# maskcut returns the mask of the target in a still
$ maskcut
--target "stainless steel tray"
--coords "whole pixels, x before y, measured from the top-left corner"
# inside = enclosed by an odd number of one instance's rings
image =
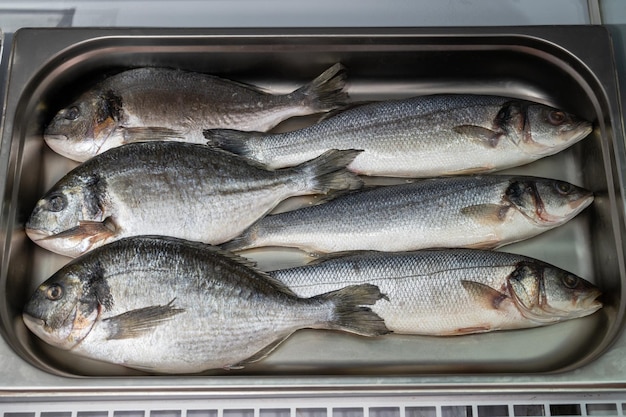
[[[0,160],[1,224],[0,327],[5,343],[0,345],[0,363],[6,371],[0,375],[2,389],[45,390],[97,387],[109,389],[159,387],[166,389],[257,386],[287,389],[304,386],[372,388],[374,383],[384,387],[434,388],[443,386],[467,389],[487,386],[532,389],[547,385],[565,387],[591,383],[597,386],[626,382],[626,377],[612,355],[625,342],[620,338],[626,306],[624,260],[624,148],[610,38],[602,27],[575,27],[278,30],[43,29],[25,29],[16,33],[10,58]],[[81,359],[43,344],[26,330],[21,320],[21,308],[36,286],[68,260],[35,247],[23,234],[23,225],[38,197],[75,164],[51,152],[42,141],[42,128],[59,107],[66,105],[85,88],[106,75],[133,66],[160,65],[210,73],[282,91],[291,91],[335,62],[341,62],[349,68],[349,92],[353,100],[374,100],[444,92],[487,93],[530,99],[568,110],[595,122],[594,132],[586,139],[558,155],[509,171],[562,179],[593,190],[597,198],[591,207],[567,225],[524,243],[508,246],[502,250],[526,254],[560,266],[596,283],[605,293],[605,308],[590,317],[539,329],[448,338],[393,335],[375,340],[322,331],[299,331],[266,360],[239,371],[216,371],[200,377],[144,377],[138,372]],[[262,262],[282,262],[291,254],[267,252],[258,258]],[[288,121],[278,129],[289,129],[311,122],[310,117]]]

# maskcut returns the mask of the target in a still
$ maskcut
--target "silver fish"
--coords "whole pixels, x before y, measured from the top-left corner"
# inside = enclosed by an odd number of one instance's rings
[[[97,249],[71,262],[39,286],[23,310],[23,319],[28,328],[45,342],[82,356],[152,372],[167,373],[195,373],[214,368],[234,369],[261,359],[266,356],[295,331],[302,328],[331,329],[345,331],[367,336],[376,336],[388,333],[383,321],[367,307],[383,297],[376,287],[368,284],[351,286],[328,293],[301,299],[280,282],[249,266],[242,259],[207,245],[159,237],[142,237],[121,240]]]
[[[98,246],[124,237],[152,234],[169,236],[215,244],[224,242],[236,236],[286,198],[293,196],[322,193],[361,187],[361,181],[352,173],[344,169],[359,151],[331,151],[314,160],[294,168],[272,171],[251,164],[243,158],[201,145],[177,142],[144,142],[130,144],[110,150],[91,159],[77,167],[60,180],[36,205],[26,225],[26,232],[31,239],[44,248],[68,256],[76,256]]]
[[[264,217],[239,236],[221,247],[231,250],[239,250],[267,246],[293,247],[315,253],[362,250],[399,251],[441,247],[493,248],[532,237],[567,222],[592,202],[593,196],[591,192],[562,181],[523,176],[466,176],[428,179],[411,183],[373,188],[341,196],[327,203]]]
[[[487,172],[525,164],[563,150],[588,135],[592,129],[591,123],[557,109],[534,103],[505,97],[472,95],[432,95],[370,103],[351,108],[303,129],[282,133],[244,132],[220,129],[204,131],[209,144],[260,162],[272,168],[291,166],[313,158],[329,149],[355,148],[365,150],[348,167],[355,172],[366,175],[404,177],[429,177]]]
[[[45,129],[44,139],[55,152],[81,162],[112,147],[131,142],[149,140],[173,140],[203,143],[202,128],[230,128],[244,130],[268,130],[289,117],[328,111],[343,105],[346,100],[344,67],[340,64],[335,64],[310,83],[288,94],[276,95],[265,92],[256,87],[235,82],[210,75],[163,68],[141,68],[129,70],[109,77],[86,92],[66,108],[60,110]]]
[[[374,284],[388,297],[373,305],[372,310],[384,319],[388,328],[396,333],[446,336],[543,326],[592,314],[602,307],[599,289],[580,277],[548,264],[528,257],[500,252],[465,249],[444,249],[409,252],[366,252],[335,254],[308,265],[270,272],[272,276],[280,280],[301,297],[334,290],[349,285]]]

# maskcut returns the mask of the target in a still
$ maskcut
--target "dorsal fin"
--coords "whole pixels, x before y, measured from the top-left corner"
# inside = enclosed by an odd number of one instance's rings
[[[366,250],[355,250],[351,251],[343,251],[339,252],[327,253],[316,255],[314,259],[307,263],[307,265],[316,265],[321,264],[328,261],[350,257],[352,256],[363,255],[370,253],[376,253],[376,251]]]
[[[268,273],[259,269],[254,261],[214,245],[195,241],[189,241],[182,239],[171,237],[163,238],[165,237],[153,235],[155,236],[143,236],[144,239],[157,239],[161,240],[166,239],[173,242],[191,247],[193,247],[202,251],[208,251],[216,253],[225,258],[239,265],[249,269],[260,277],[268,282],[279,291],[292,296],[297,296],[292,290],[281,281],[268,274]]]
[[[373,100],[370,100],[368,101],[364,101],[354,102],[348,103],[340,107],[330,111],[324,114],[318,119],[318,123],[325,120],[332,118],[343,112],[354,109],[355,108],[374,103],[377,101]]]

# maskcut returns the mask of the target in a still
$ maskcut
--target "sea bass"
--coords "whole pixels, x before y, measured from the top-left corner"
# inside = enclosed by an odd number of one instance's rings
[[[541,326],[589,315],[601,308],[600,291],[584,279],[546,263],[523,256],[499,252],[465,249],[445,249],[395,253],[371,252],[336,254],[309,265],[271,272],[271,275],[280,280],[303,298],[322,292],[331,291],[347,285],[374,284],[389,298],[375,304],[371,309],[383,318],[388,328],[395,333],[445,336]]]
[[[293,168],[271,171],[251,163],[240,157],[201,145],[177,142],[141,142],[114,148],[87,161],[68,173],[38,202],[26,224],[26,232],[31,239],[44,248],[66,256],[76,256],[100,245],[125,237],[141,235],[162,235],[215,244],[232,239],[286,198],[293,196],[322,193],[361,187],[361,181],[352,173],[344,169],[359,151],[331,151],[314,160]]]
[[[363,175],[403,177],[429,177],[487,172],[525,164],[563,150],[588,135],[592,129],[592,124],[563,111],[535,103],[505,97],[472,95],[432,95],[399,100],[380,101],[353,107],[303,129],[284,133],[241,132],[234,130],[206,130],[205,135],[209,144],[260,162],[272,168],[291,166],[314,158],[329,149],[355,148],[364,150],[348,168]]]
[[[524,176],[465,176],[428,179],[411,183],[373,188],[341,196],[327,203],[264,217],[235,239],[221,246],[232,251],[264,246],[294,247],[314,253],[361,250],[400,251],[442,247],[493,248],[532,237],[567,222],[592,202],[593,196],[591,192],[562,181]]]
[[[324,294],[300,298],[280,282],[246,264],[242,259],[208,245],[158,237],[141,237],[121,240],[99,248],[72,261],[39,286],[23,310],[24,322],[31,331],[47,343],[86,357],[152,372],[167,373],[195,373],[214,368],[237,368],[265,357],[292,333],[301,328],[334,329],[366,336],[376,336],[388,333],[383,321],[367,307],[384,297],[376,287],[370,284],[350,286]]]
[[[210,75],[163,68],[137,68],[114,75],[95,85],[66,108],[60,110],[45,129],[44,138],[48,145],[59,154],[78,161],[83,161],[106,150],[126,143],[148,140],[173,140],[199,143],[204,142],[202,130],[208,128],[230,128],[244,130],[268,130],[287,118],[329,111],[343,105],[347,99],[345,88],[345,73],[341,64],[335,64],[310,83],[288,94],[276,95],[265,92],[256,87],[235,82]]]

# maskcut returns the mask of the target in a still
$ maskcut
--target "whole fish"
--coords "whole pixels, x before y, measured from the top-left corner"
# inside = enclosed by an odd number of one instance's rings
[[[293,247],[315,253],[362,250],[399,251],[441,247],[493,248],[532,237],[567,222],[592,202],[593,196],[591,192],[562,181],[524,176],[468,176],[428,179],[411,183],[373,188],[341,196],[327,203],[264,217],[239,236],[221,247],[231,250],[238,250],[266,246]]]
[[[302,328],[333,329],[369,336],[381,335],[388,332],[382,320],[367,307],[383,297],[376,287],[368,284],[351,286],[328,293],[301,299],[280,282],[249,266],[240,258],[206,245],[159,237],[142,237],[121,240],[99,248],[71,262],[39,286],[23,310],[24,322],[31,331],[47,343],[86,357],[152,372],[167,373],[195,373],[214,368],[236,368],[263,358],[294,332]]]
[[[26,232],[31,239],[44,248],[66,256],[77,256],[86,251],[111,241],[125,237],[151,234],[169,236],[215,244],[224,242],[236,236],[286,198],[300,195],[313,194],[361,187],[361,180],[344,168],[359,151],[331,151],[314,160],[293,168],[271,171],[250,163],[243,158],[201,145],[177,142],[141,142],[114,148],[87,161],[68,173],[38,202],[26,224]]]
[[[542,326],[589,315],[601,308],[600,291],[584,279],[546,263],[523,256],[499,252],[465,249],[444,249],[394,253],[368,252],[337,254],[308,265],[271,272],[272,276],[282,281],[298,295],[304,297],[350,285],[368,283],[378,286],[388,298],[373,305],[372,310],[383,318],[388,328],[395,333],[446,336]]]
[[[44,139],[55,152],[81,162],[112,147],[131,142],[149,140],[173,140],[204,143],[202,130],[208,128],[230,128],[244,130],[268,130],[289,117],[328,111],[343,105],[348,97],[345,91],[345,73],[341,64],[335,64],[308,84],[288,94],[276,95],[265,92],[256,87],[205,74],[164,68],[136,68],[114,75],[95,85],[66,108],[60,110],[45,129]]]
[[[525,164],[560,151],[587,136],[592,130],[591,123],[563,111],[539,104],[505,97],[473,95],[431,95],[399,100],[380,101],[353,107],[303,129],[282,133],[243,132],[232,130],[206,130],[205,136],[210,144],[260,162],[272,168],[291,166],[316,157],[328,149],[355,148],[365,150],[352,163],[349,168],[359,174],[381,176],[406,177],[429,177],[487,172]]]

